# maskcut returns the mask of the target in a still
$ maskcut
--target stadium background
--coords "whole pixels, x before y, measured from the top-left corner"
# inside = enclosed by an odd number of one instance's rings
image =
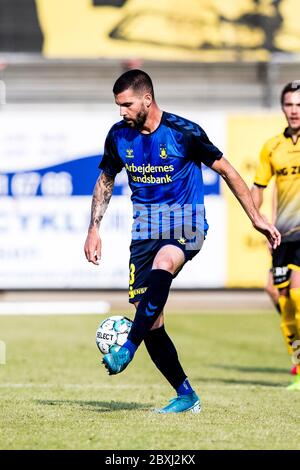
[[[120,119],[111,94],[112,82],[124,70],[131,67],[142,67],[153,76],[158,101],[164,109],[187,116],[204,127],[213,142],[222,149],[250,186],[260,147],[266,138],[281,131],[284,124],[278,105],[278,95],[283,83],[298,77],[297,53],[300,47],[300,36],[295,13],[300,7],[295,0],[268,1],[220,2],[216,0],[163,1],[37,0],[0,0],[0,75],[1,83],[0,136],[0,230],[1,234],[0,267],[0,289],[71,289],[126,288],[128,251],[131,211],[125,175],[121,174],[116,183],[115,194],[103,225],[103,261],[99,269],[87,264],[81,252],[89,219],[90,201],[105,136],[112,123]],[[252,230],[247,219],[215,173],[204,167],[207,212],[211,229],[202,253],[183,272],[173,286],[184,288],[263,287],[270,260],[262,237]]]

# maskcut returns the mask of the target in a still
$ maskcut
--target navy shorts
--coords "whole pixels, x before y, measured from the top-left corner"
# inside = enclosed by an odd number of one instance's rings
[[[152,239],[132,240],[130,247],[129,276],[129,302],[134,303],[140,301],[142,296],[147,289],[148,285],[148,278],[156,255],[161,248],[166,245],[173,245],[178,247],[184,252],[185,260],[181,269],[174,274],[173,278],[175,278],[187,261],[193,259],[200,250],[202,245],[194,249],[188,249],[188,242],[183,238],[178,240],[174,239]]]
[[[289,286],[290,280],[291,270],[295,270],[300,271],[300,241],[293,242],[283,242],[273,251],[272,256],[273,261],[272,265],[273,279],[274,286],[278,288],[283,288]]]

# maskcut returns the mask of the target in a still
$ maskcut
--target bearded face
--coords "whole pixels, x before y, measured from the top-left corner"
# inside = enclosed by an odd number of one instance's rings
[[[145,123],[148,115],[149,105],[152,99],[151,95],[149,93],[141,94],[137,94],[132,88],[128,88],[130,89],[125,90],[117,95],[115,95],[115,103],[119,106],[120,110],[120,116],[132,127],[141,130]]]

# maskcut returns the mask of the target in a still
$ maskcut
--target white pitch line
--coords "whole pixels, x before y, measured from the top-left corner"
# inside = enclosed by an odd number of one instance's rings
[[[24,301],[26,302],[18,301],[8,301],[0,302],[0,315],[56,315],[60,314],[69,315],[94,314],[104,314],[109,312],[110,308],[110,304],[107,302],[99,300],[100,301],[53,301],[34,302]]]

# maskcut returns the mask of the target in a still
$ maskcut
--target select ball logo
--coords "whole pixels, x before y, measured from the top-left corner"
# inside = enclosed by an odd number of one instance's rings
[[[111,316],[103,321],[99,326],[96,333],[96,343],[101,353],[105,354],[110,352],[113,350],[118,350],[126,341],[132,324],[131,320],[126,317],[122,316]]]
[[[97,339],[98,337],[100,341],[102,339],[112,342],[115,337],[115,335],[113,334],[100,331],[97,334]]]

